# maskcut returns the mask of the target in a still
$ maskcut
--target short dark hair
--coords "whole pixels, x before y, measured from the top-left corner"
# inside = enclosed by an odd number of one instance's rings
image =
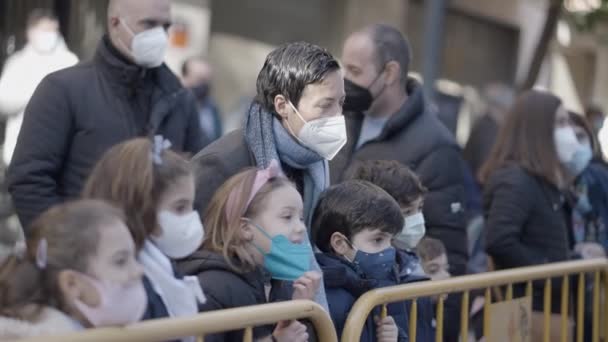
[[[41,20],[46,19],[54,21],[58,21],[57,17],[51,9],[43,8],[36,8],[29,13],[27,21],[27,27],[28,29],[38,24]]]
[[[435,259],[443,254],[447,255],[445,246],[442,241],[432,238],[428,237],[424,237],[419,243],[416,248],[416,252],[422,261],[423,262],[427,262],[431,260]]]
[[[313,240],[321,251],[328,253],[332,252],[331,243],[331,236],[336,232],[341,233],[349,239],[358,233],[366,229],[377,229],[394,235],[402,230],[404,219],[398,204],[390,195],[380,188],[367,181],[355,180],[349,180],[333,186],[322,193],[313,215],[311,230]]]
[[[391,61],[395,61],[400,65],[401,71],[401,75],[400,80],[403,87],[405,87],[408,79],[408,75],[411,58],[411,51],[409,43],[400,31],[394,27],[384,24],[375,24],[364,29],[370,36],[375,49],[375,62],[377,70],[382,70],[387,63]]]
[[[328,73],[341,69],[338,61],[326,50],[316,45],[305,42],[295,42],[282,45],[274,50],[268,55],[258,76],[256,85],[257,91],[256,101],[265,109],[270,112],[274,112],[274,99],[278,94],[283,95],[297,107],[303,91],[307,85],[321,82]]]
[[[368,181],[381,188],[393,197],[398,202],[401,207],[408,207],[415,201],[426,194],[427,190],[422,184],[417,176],[411,169],[395,160],[367,160],[365,161],[357,161],[352,164],[345,174],[346,179],[356,179]]]
[[[572,111],[568,111],[569,118],[574,125],[579,127],[583,129],[587,135],[592,149],[594,159],[602,160],[602,153],[601,146],[598,139],[593,130],[591,125],[587,119],[587,118],[580,114],[578,114]]]

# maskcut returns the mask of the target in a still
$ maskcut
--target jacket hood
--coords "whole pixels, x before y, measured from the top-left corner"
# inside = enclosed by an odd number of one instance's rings
[[[53,308],[47,307],[42,310],[38,318],[33,322],[5,317],[0,317],[0,340],[9,339],[14,339],[39,336],[44,335],[48,335],[68,333],[79,329],[78,324],[68,316]]]
[[[320,253],[315,256],[322,270],[324,283],[327,288],[341,288],[345,289],[355,297],[359,297],[366,292],[378,286],[378,281],[371,279],[365,279],[363,273],[359,271],[355,265],[334,255]]]
[[[232,268],[221,254],[205,250],[200,250],[195,252],[191,255],[177,262],[177,269],[180,274],[187,275],[197,275],[206,271],[223,271],[237,275],[250,284],[257,284],[263,275],[261,268],[249,272],[241,273]],[[238,261],[233,263],[238,266]]]

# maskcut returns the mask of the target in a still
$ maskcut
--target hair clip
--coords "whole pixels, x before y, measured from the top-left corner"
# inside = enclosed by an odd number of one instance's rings
[[[36,251],[36,264],[38,268],[42,270],[46,268],[48,260],[48,245],[47,240],[44,238],[39,241]]]
[[[155,135],[153,139],[152,154],[152,159],[154,163],[154,164],[158,165],[162,164],[162,160],[161,155],[163,151],[168,149],[171,147],[171,143],[168,139],[164,139],[162,135]]]
[[[247,208],[255,196],[264,185],[270,180],[283,175],[277,159],[272,159],[269,164],[268,168],[258,170],[251,190],[250,196],[247,202]]]

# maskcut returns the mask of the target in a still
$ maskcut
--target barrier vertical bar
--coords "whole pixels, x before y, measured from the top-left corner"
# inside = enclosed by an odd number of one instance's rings
[[[544,317],[544,321],[543,342],[550,342],[551,317],[551,279],[549,278],[545,280],[544,295],[544,305],[543,309]]]
[[[485,291],[484,309],[483,318],[483,334],[486,338],[487,341],[487,336],[489,336],[490,330],[490,314],[489,305],[490,305],[492,301],[491,292],[491,288],[487,287]]]
[[[569,328],[568,330],[569,325],[568,318],[568,310],[569,288],[569,278],[567,275],[563,277],[561,293],[561,342],[568,342],[568,334]]]
[[[245,327],[245,332],[243,335],[243,342],[253,342],[253,328],[251,327],[247,327],[246,329]]]
[[[415,342],[417,337],[417,306],[417,299],[413,299],[410,312],[409,329],[409,340]]]
[[[526,297],[532,297],[533,295],[533,285],[532,281],[528,281],[526,287]]]
[[[508,284],[507,289],[506,297],[506,301],[511,301],[513,298],[513,286],[512,284]]]
[[[439,298],[437,306],[436,323],[437,324],[436,331],[436,342],[443,342],[444,310],[444,304],[445,296],[443,295],[439,295]]]
[[[577,342],[583,342],[584,336],[584,322],[585,300],[585,273],[580,273],[578,281],[578,296],[577,319]]]
[[[601,274],[600,271],[595,271],[594,274],[593,297],[593,304],[592,338],[592,342],[599,342],[599,338],[600,306],[600,278]]]
[[[468,341],[468,332],[469,326],[468,328],[469,316],[469,291],[465,291],[463,294],[461,308],[461,335],[462,341]]]
[[[605,321],[607,316],[608,318],[608,269],[604,269],[603,271],[604,275],[604,280],[603,284],[604,288],[604,319]],[[608,324],[603,324],[604,326],[604,340],[606,341],[608,338]]]

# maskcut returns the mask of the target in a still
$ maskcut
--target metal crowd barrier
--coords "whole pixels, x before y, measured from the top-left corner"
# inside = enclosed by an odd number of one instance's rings
[[[543,342],[550,342],[551,306],[551,278],[562,278],[561,309],[561,342],[570,341],[568,335],[569,276],[578,276],[576,327],[575,337],[577,342],[583,342],[584,334],[585,274],[593,274],[592,342],[600,342],[600,328],[608,339],[608,319],[604,317],[600,325],[600,302],[603,306],[605,315],[608,311],[608,260],[603,259],[564,262],[457,277],[441,281],[431,281],[390,287],[373,290],[361,296],[351,309],[341,338],[342,342],[359,341],[366,319],[375,307],[382,305],[383,316],[386,311],[386,304],[408,300],[412,300],[409,322],[409,341],[416,341],[417,313],[416,298],[439,296],[436,313],[436,341],[443,341],[444,301],[443,294],[462,293],[461,314],[461,341],[468,341],[469,323],[469,302],[470,290],[485,289],[485,308],[492,302],[491,287],[506,286],[506,301],[513,301],[513,284],[527,284],[525,295],[531,297],[534,291],[532,281],[544,280],[544,305]],[[490,332],[490,310],[485,309],[483,319],[483,335],[488,336]],[[604,296],[600,296],[600,289],[603,285]]]
[[[315,328],[319,342],[337,342],[337,337],[332,321],[324,309],[312,301],[295,300],[276,303],[221,310],[203,313],[187,318],[171,318],[145,321],[125,327],[93,329],[70,334],[23,339],[17,341],[22,342],[145,342],[158,342],[177,339],[188,336],[199,336],[198,341],[204,341],[204,335],[243,329],[245,330],[243,342],[253,342],[253,327],[276,323],[277,321],[306,319],[310,321]]]

